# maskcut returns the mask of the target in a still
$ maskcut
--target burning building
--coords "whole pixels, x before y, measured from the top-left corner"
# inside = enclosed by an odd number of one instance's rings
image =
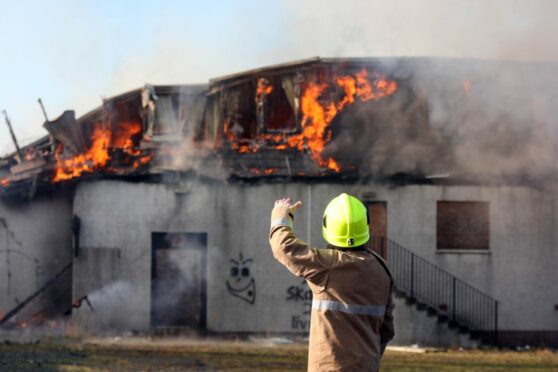
[[[0,161],[0,191],[0,274],[6,277],[0,310],[11,315],[5,324],[24,321],[40,313],[49,318],[70,308],[72,322],[88,332],[185,328],[218,333],[236,332],[305,334],[309,328],[311,293],[303,280],[293,278],[272,259],[267,242],[268,214],[274,200],[287,195],[306,202],[296,220],[297,233],[313,245],[322,246],[320,223],[323,210],[330,198],[344,191],[360,197],[369,207],[372,237],[370,247],[385,257],[396,275],[396,342],[438,345],[469,345],[480,342],[557,344],[555,287],[545,285],[555,280],[556,230],[552,125],[553,95],[539,93],[554,86],[545,77],[556,65],[412,58],[372,59],[322,59],[318,58],[244,72],[211,80],[208,85],[148,86],[103,101],[102,106],[77,119],[71,110],[43,126],[50,134]],[[526,99],[524,89],[540,92]]]

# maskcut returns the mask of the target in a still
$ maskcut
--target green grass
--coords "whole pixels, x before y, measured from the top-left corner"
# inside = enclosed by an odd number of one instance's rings
[[[483,351],[473,350],[475,351],[455,351],[433,352],[422,354],[415,354],[396,352],[387,352],[382,363],[382,370],[389,371],[506,371],[514,370],[529,371],[558,371],[558,353],[545,350],[524,352],[498,351],[499,350]]]
[[[307,345],[300,344],[269,346],[246,342],[225,342],[191,341],[177,340],[171,341],[159,339],[154,341],[129,342],[125,339],[118,343],[112,343],[109,338],[91,344],[68,340],[56,342],[33,344],[0,344],[0,371],[25,370],[58,371],[175,371],[183,370],[204,371],[306,371]],[[382,371],[507,371],[511,370],[532,371],[558,371],[558,353],[545,350],[539,350],[524,352],[496,351],[475,351],[449,351],[418,354],[388,351],[382,361]]]

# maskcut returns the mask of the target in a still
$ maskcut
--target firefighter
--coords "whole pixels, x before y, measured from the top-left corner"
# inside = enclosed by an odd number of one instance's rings
[[[322,222],[323,237],[328,242],[328,249],[316,249],[295,236],[293,229],[294,213],[303,205],[300,201],[293,203],[290,198],[277,200],[271,214],[270,244],[275,258],[296,276],[305,278],[313,294],[310,329],[308,371],[379,371],[380,360],[388,342],[394,337],[392,292],[393,279],[383,259],[365,247],[369,239],[368,215],[366,208],[357,198],[343,193],[331,201],[325,210]]]

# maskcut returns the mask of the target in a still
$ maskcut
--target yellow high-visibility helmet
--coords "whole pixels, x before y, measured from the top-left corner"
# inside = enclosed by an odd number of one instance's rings
[[[326,207],[323,218],[322,230],[324,239],[330,244],[337,247],[346,248],[352,248],[361,246],[368,242],[369,236],[368,216],[366,207],[356,197],[343,193],[332,200]]]

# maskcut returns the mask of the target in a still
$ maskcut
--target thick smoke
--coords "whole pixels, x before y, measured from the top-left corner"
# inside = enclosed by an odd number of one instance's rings
[[[557,113],[558,79],[554,73],[558,68],[557,63],[508,62],[441,59],[400,59],[380,67],[389,77],[399,81],[399,89],[394,95],[375,102],[358,103],[341,114],[332,124],[334,139],[326,149],[326,153],[358,167],[368,175],[389,176],[399,173],[416,174],[424,176],[446,174],[460,178],[483,177],[487,179],[533,179],[547,178],[558,171],[555,159],[558,138],[554,124]]]
[[[539,178],[556,173],[556,144],[558,137],[555,123],[558,91],[557,63],[530,63],[525,61],[558,61],[558,51],[552,47],[558,26],[552,19],[558,8],[558,3],[552,1],[512,2],[503,0],[481,1],[428,0],[422,1],[345,1],[342,5],[312,0],[303,2],[287,1],[286,5],[292,15],[288,29],[292,31],[291,55],[301,56],[318,55],[333,57],[385,57],[398,56],[456,57],[437,61],[395,62],[381,68],[388,76],[401,81],[399,92],[382,101],[358,105],[348,109],[331,124],[337,137],[326,149],[327,153],[362,168],[368,173],[383,176],[397,173],[450,174],[454,176],[469,174],[488,177]]]

